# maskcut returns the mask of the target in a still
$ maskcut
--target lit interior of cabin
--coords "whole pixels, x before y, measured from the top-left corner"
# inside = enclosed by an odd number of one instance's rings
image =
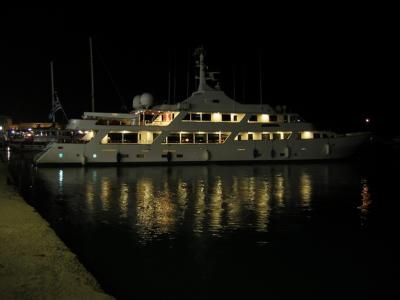
[[[101,139],[101,144],[152,144],[155,139],[161,134],[161,132],[145,131],[136,132],[124,131],[111,131]]]
[[[292,132],[240,132],[235,138],[234,140],[237,141],[259,140],[282,140],[291,138]]]
[[[197,112],[193,112],[191,113],[187,113],[183,119],[183,121],[188,122],[231,122],[235,123],[239,122],[244,118],[245,114],[241,113],[219,113],[217,112],[213,113]]]
[[[172,132],[164,139],[163,143],[168,144],[220,144],[224,143],[229,136],[231,132]]]
[[[146,110],[148,111],[144,111],[138,112],[139,117],[138,121],[140,122],[136,125],[145,125],[164,126],[168,126],[179,114],[180,113],[176,111],[170,112],[172,111],[156,111]]]
[[[296,114],[253,114],[249,116],[248,122],[251,123],[295,123],[302,122],[301,118]]]

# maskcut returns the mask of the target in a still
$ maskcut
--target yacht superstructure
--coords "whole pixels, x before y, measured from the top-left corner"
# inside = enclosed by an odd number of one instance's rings
[[[133,99],[134,110],[130,114],[85,112],[82,119],[71,119],[66,127],[77,135],[67,143],[52,143],[34,159],[37,164],[80,164],[125,163],[174,163],[259,161],[326,160],[345,158],[353,154],[369,137],[369,133],[352,133],[339,135],[332,132],[316,130],[311,123],[305,122],[298,114],[288,113],[284,110],[277,111],[267,104],[242,104],[230,98],[220,89],[210,87],[207,83],[207,77],[203,51],[199,51],[199,87],[189,98],[176,104],[164,104],[152,107],[152,97],[147,93]]]

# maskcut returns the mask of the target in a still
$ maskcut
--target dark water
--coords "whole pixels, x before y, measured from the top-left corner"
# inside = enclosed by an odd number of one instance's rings
[[[387,160],[382,163],[368,160],[355,163],[342,163],[182,166],[160,167],[59,168],[34,168],[24,161],[16,160],[10,164],[24,196],[51,224],[57,233],[94,275],[106,291],[120,299],[398,299],[397,285],[399,281],[398,237],[399,181],[392,173],[400,166],[398,162]]]

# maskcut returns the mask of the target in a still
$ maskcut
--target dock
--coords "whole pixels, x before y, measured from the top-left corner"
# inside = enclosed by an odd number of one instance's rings
[[[11,184],[6,164],[0,160],[0,299],[99,299],[115,299],[103,291],[97,281],[85,268],[76,257],[58,237],[50,226],[18,193],[15,187]]]

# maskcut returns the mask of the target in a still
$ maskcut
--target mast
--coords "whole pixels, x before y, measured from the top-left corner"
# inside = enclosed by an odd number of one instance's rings
[[[50,61],[50,66],[51,84],[51,97],[52,103],[51,108],[52,116],[51,114],[52,120],[52,122],[55,123],[55,115],[54,111],[55,103],[55,95],[54,80],[53,63],[53,61]]]
[[[91,104],[92,112],[96,111],[95,110],[94,97],[94,77],[93,60],[93,54],[92,43],[92,39],[93,38],[89,37],[90,56],[90,61],[91,79]]]
[[[168,104],[170,104],[171,94],[171,52],[169,49],[168,54]]]
[[[233,64],[232,67],[232,73],[233,77],[232,75],[233,83],[232,81],[233,87],[233,99],[237,100],[236,99],[236,71],[235,64]]]
[[[200,70],[199,78],[199,82],[198,91],[204,91],[206,87],[205,69],[204,58],[204,49],[203,47],[199,49],[199,72]]]
[[[204,62],[204,52],[205,52],[203,47],[197,48],[195,54],[199,56],[198,66],[199,68],[199,84],[197,92],[201,92],[213,90],[213,89],[208,86],[206,80],[209,79],[214,79],[212,78],[207,78],[206,75],[206,71],[207,67]]]
[[[262,109],[263,102],[262,99],[262,95],[263,97],[262,92],[262,55],[261,50],[260,48],[259,55],[259,81],[260,97],[260,108]]]
[[[174,46],[173,59],[173,99],[172,97],[173,102],[176,102],[176,68],[177,70],[176,61],[176,49]]]
[[[186,78],[186,98],[190,97],[189,96],[189,88],[190,80],[189,82],[190,78],[190,48],[188,48],[187,55],[187,61]]]

